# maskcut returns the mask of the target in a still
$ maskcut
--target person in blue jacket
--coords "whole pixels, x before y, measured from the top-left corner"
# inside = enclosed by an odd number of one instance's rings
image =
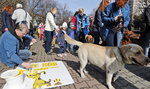
[[[88,17],[87,17],[85,13],[84,15],[84,10],[85,9],[81,8],[80,7],[79,12],[76,16],[76,26],[75,37],[76,35],[75,39],[82,42],[85,42],[85,36],[88,35],[89,31],[88,27],[90,24]]]
[[[5,6],[3,11],[1,15],[2,17],[2,33],[6,32],[7,30],[8,32],[8,29],[12,28],[13,25],[11,17],[12,15],[13,7],[9,5],[7,6]]]
[[[23,62],[26,61],[27,61],[27,59],[33,54],[28,50],[19,50],[20,45],[19,40],[20,42],[21,38],[25,36],[28,32],[29,31],[27,25],[23,23],[18,23],[15,28],[9,29],[10,30],[6,32],[1,36],[0,41],[0,61],[6,65],[10,67],[13,67],[14,68],[19,65],[20,66],[24,67],[25,68],[30,68],[32,67],[31,63],[27,62]]]
[[[112,3],[106,7],[106,8],[104,12],[103,14],[102,12],[103,19],[102,19],[105,26],[108,31],[109,31],[106,39],[106,46],[120,46],[120,43],[123,37],[123,31],[123,27],[128,27],[130,20],[130,8],[127,2],[129,1],[127,0],[117,0],[113,3]],[[114,31],[112,30],[116,27],[116,23],[118,23],[118,21],[120,18],[121,16],[122,18],[123,19],[119,21],[123,21],[123,22],[122,26],[118,25],[120,26],[118,27],[122,27],[122,29],[118,31]]]

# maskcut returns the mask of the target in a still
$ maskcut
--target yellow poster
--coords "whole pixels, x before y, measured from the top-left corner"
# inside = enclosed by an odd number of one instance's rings
[[[32,63],[32,68],[27,70],[22,68],[16,68],[20,71],[21,71],[25,74],[25,78],[23,86],[25,86],[25,89],[39,89],[52,88],[54,87],[66,85],[74,83],[74,82],[68,71],[62,61],[54,61],[50,62],[46,62]]]

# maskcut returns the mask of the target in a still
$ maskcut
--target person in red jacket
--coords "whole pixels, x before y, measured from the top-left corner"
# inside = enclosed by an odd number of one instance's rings
[[[74,30],[74,38],[76,41],[77,37],[75,36],[76,28],[76,16],[79,12],[77,10],[72,18],[71,22],[74,24],[74,27],[71,28]],[[73,46],[75,47],[73,48],[77,50],[79,48],[77,46]]]
[[[74,25],[73,30],[76,30],[76,16],[78,13],[78,12],[77,10],[72,18],[72,21],[71,21]]]

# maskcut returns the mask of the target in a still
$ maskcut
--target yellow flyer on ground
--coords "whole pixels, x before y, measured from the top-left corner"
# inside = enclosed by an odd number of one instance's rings
[[[54,61],[50,62],[46,62],[32,63],[32,68],[28,70],[23,69],[19,67],[17,67],[17,69],[24,72],[25,76],[24,82],[23,87],[24,85],[25,89],[39,89],[52,88],[54,87],[66,85],[74,83],[74,82],[66,67],[65,66],[62,61]]]

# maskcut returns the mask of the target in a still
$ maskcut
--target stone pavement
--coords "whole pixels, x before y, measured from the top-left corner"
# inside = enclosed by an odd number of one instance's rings
[[[33,62],[43,62],[56,60],[60,61],[64,61],[63,62],[67,68],[70,73],[72,77],[75,82],[75,83],[70,85],[54,88],[52,89],[108,89],[105,82],[105,71],[104,71],[97,67],[93,65],[89,64],[88,63],[87,67],[86,67],[89,72],[90,73],[85,75],[88,77],[84,78],[81,78],[79,74],[79,66],[80,66],[78,57],[76,56],[78,55],[73,55],[69,53],[67,53],[67,57],[62,57],[64,58],[57,57],[56,53],[58,49],[59,48],[55,47],[54,50],[56,52],[51,55],[47,55],[44,51],[43,47],[43,43],[42,41],[38,41],[38,42],[34,44],[31,48],[32,53],[33,51],[33,56],[31,57],[33,60]],[[150,67],[143,67],[135,65],[127,65],[126,68],[121,71],[121,77],[118,78],[113,84],[113,86],[117,89],[150,89]],[[9,69],[7,67],[0,63],[0,73]],[[0,80],[0,89],[2,89],[3,85],[5,84],[5,80],[1,79]]]

